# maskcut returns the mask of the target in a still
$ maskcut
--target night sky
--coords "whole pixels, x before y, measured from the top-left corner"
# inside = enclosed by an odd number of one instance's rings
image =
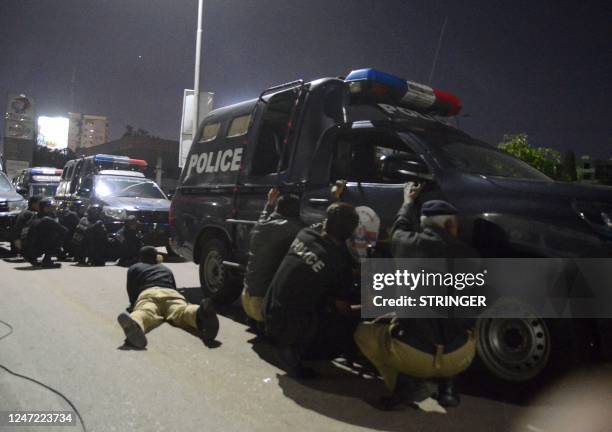
[[[459,95],[465,108],[459,125],[473,135],[496,145],[506,133],[528,133],[532,144],[601,157],[612,157],[612,3],[603,1],[550,1],[320,0],[205,0],[202,72],[201,89],[216,92],[216,107],[256,96],[266,87],[295,79],[345,75],[352,69],[372,66],[414,81],[427,83],[444,18],[448,20],[432,85]],[[126,123],[149,130],[153,135],[178,140],[183,88],[193,88],[193,77],[197,0],[0,0],[0,106],[4,109],[6,93],[24,93],[36,99],[38,115],[64,115],[69,111],[109,116],[112,139],[122,135]]]

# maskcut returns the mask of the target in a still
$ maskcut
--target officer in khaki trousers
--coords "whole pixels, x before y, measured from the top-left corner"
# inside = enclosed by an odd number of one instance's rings
[[[127,343],[137,348],[144,348],[147,344],[146,333],[166,321],[177,327],[197,332],[204,342],[208,344],[214,340],[217,335],[219,327],[219,322],[210,299],[205,299],[198,305],[188,303],[183,295],[178,292],[172,271],[160,263],[164,260],[154,247],[146,246],[140,249],[139,257],[140,261],[129,268],[127,278],[127,289],[130,302],[129,313],[123,311],[118,317],[118,322],[124,331]]]
[[[438,319],[394,319],[390,322],[384,323],[377,320],[359,325],[354,335],[356,343],[362,352],[377,368],[391,394],[380,399],[380,409],[390,409],[402,402],[418,402],[430,395],[421,379],[438,379],[438,401],[443,406],[451,407],[459,405],[459,397],[454,388],[452,378],[468,368],[475,356],[476,344],[471,321],[456,318]],[[414,227],[409,216],[414,210],[414,200],[420,191],[419,185],[407,184],[405,188],[404,205],[400,210],[393,229],[392,240],[392,251],[395,258],[463,258],[478,257],[477,252],[457,238],[459,227],[456,208],[446,201],[430,200],[421,205],[421,227]]]

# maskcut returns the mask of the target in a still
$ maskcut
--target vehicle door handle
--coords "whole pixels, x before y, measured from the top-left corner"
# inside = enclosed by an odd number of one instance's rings
[[[328,199],[322,198],[309,198],[309,203],[313,205],[322,206],[328,205],[332,202]]]

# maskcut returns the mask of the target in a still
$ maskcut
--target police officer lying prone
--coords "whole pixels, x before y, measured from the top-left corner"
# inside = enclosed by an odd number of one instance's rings
[[[140,262],[133,265],[127,271],[127,291],[130,304],[127,312],[122,312],[117,319],[125,334],[127,344],[140,349],[145,348],[147,344],[146,333],[166,321],[173,325],[197,333],[206,345],[210,344],[216,338],[219,328],[219,322],[210,299],[205,299],[198,305],[188,303],[183,295],[177,291],[176,284],[172,271],[161,263],[163,259],[153,246],[145,246],[140,251]]]
[[[350,238],[358,224],[359,218],[353,206],[345,203],[334,203],[327,208],[325,221],[320,228],[311,227],[302,229],[296,236],[273,278],[264,300],[263,316],[266,334],[276,342],[275,351],[279,361],[290,377],[307,378],[315,375],[314,371],[303,364],[305,360],[329,360],[352,349],[352,337],[355,322],[352,317],[359,306],[352,307],[350,302],[354,261],[346,245],[346,240]]]
[[[441,406],[458,406],[459,397],[453,384],[453,377],[466,370],[474,359],[476,347],[471,321],[453,318],[439,319],[394,319],[389,324],[378,321],[359,324],[354,336],[359,349],[376,367],[391,395],[380,399],[380,409],[390,409],[403,402],[409,403],[421,401],[430,396],[424,381],[432,378],[438,382],[437,398]],[[408,184],[405,190],[405,202],[400,210],[392,231],[392,250],[395,258],[436,258],[449,257],[458,258],[477,257],[477,252],[458,239],[459,225],[456,208],[448,202],[440,200],[429,200],[421,206],[421,231],[407,216],[420,189]]]

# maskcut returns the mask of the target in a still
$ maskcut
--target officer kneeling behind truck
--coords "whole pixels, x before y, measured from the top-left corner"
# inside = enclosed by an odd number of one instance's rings
[[[289,194],[283,195],[279,197],[280,193],[279,189],[274,188],[269,191],[266,205],[257,223],[251,231],[247,265],[244,281],[244,288],[242,294],[242,305],[247,316],[259,323],[263,322],[262,309],[264,298],[278,268],[286,254],[292,242],[302,227],[299,217],[300,205],[299,197]]]
[[[322,358],[329,359],[351,348],[346,342],[350,342],[353,328],[350,294],[352,286],[354,261],[346,245],[346,240],[350,238],[358,224],[359,218],[353,206],[346,203],[334,203],[328,207],[322,229],[305,228],[299,232],[277,271],[265,297],[263,313],[267,335],[276,341],[278,359],[291,377],[305,378],[313,376],[315,371],[304,366],[302,361]]]
[[[429,396],[420,379],[439,378],[438,401],[443,406],[458,406],[459,397],[453,386],[452,378],[468,368],[475,356],[476,345],[471,322],[463,319],[447,318],[443,319],[393,319],[390,325],[376,322],[360,324],[355,333],[355,341],[362,352],[377,368],[391,394],[380,401],[380,409],[390,409],[402,402],[418,402]],[[458,229],[457,209],[446,201],[434,200],[425,202],[421,209],[422,232],[418,232],[407,217],[419,189],[406,185],[405,205],[401,209],[393,229],[392,246],[395,258],[413,258],[422,257],[441,258],[446,257],[461,258],[476,257],[478,252],[457,239]]]

